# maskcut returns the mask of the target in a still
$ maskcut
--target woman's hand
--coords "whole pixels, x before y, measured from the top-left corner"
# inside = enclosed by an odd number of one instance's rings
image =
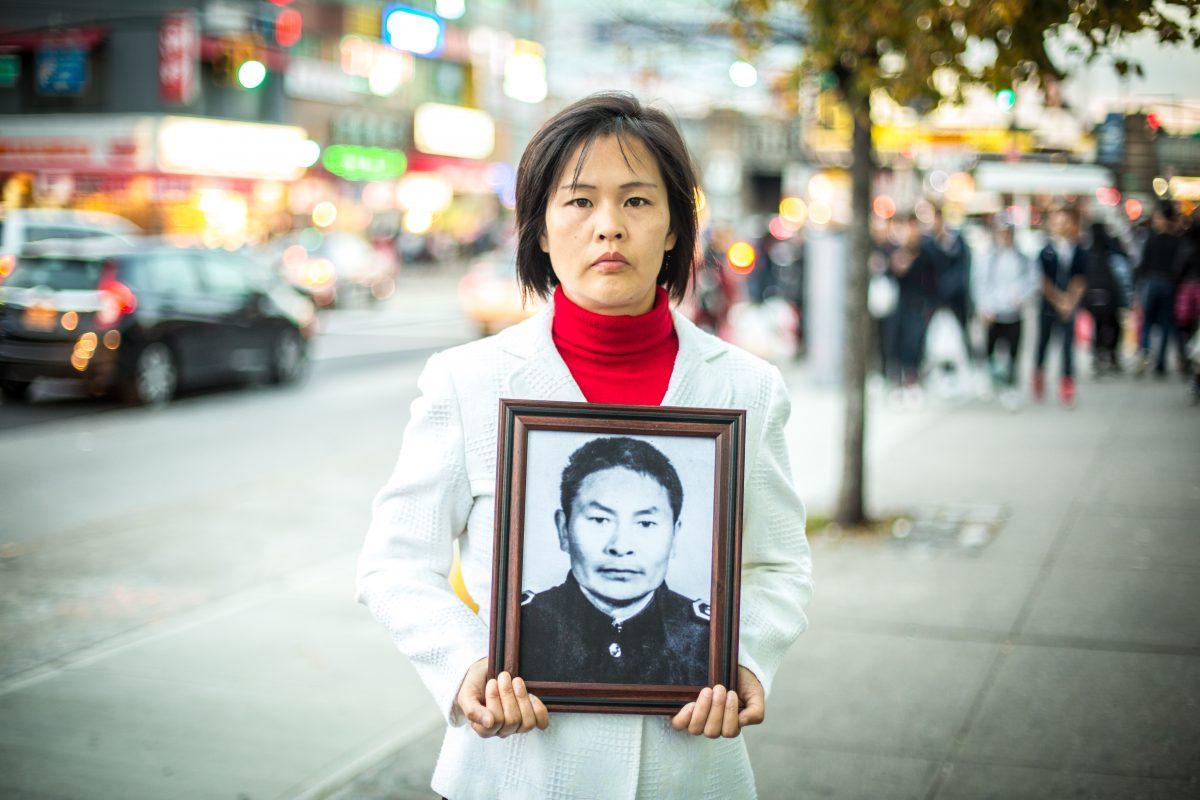
[[[684,731],[692,735],[703,735],[711,739],[721,737],[732,738],[737,736],[743,727],[760,724],[765,718],[765,693],[757,677],[748,668],[738,665],[738,684],[742,694],[730,692],[720,685],[702,690],[696,701],[686,704],[672,719],[671,725],[675,730]],[[742,699],[744,703],[739,711]]]
[[[469,668],[458,693],[457,704],[462,713],[469,721],[472,729],[482,738],[497,736],[503,738],[515,733],[524,733],[536,728],[543,730],[549,726],[548,711],[540,699],[528,692],[524,682],[521,678],[513,678],[506,672],[501,672],[497,679],[486,680],[487,659],[480,659]]]

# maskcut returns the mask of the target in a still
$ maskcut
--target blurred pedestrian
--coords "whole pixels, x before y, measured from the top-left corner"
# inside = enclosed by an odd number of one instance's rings
[[[1007,407],[1015,407],[1024,309],[1026,303],[1037,290],[1035,271],[1030,259],[1015,247],[1013,225],[1000,223],[994,231],[994,245],[978,272],[972,284],[975,305],[986,333],[986,355],[994,389],[999,393],[1002,401]]]
[[[895,311],[895,381],[902,388],[912,393],[918,390],[926,329],[938,299],[938,265],[935,250],[923,237],[918,219],[912,214],[903,216],[900,223],[900,245],[892,254],[889,265],[890,272],[895,277],[899,293]]]
[[[937,302],[939,308],[945,308],[953,314],[961,329],[968,362],[974,359],[974,349],[971,341],[969,324],[971,317],[971,252],[960,230],[951,230],[947,228],[942,207],[935,207],[930,235],[927,243],[936,257],[937,265]]]
[[[1094,322],[1093,363],[1094,375],[1101,376],[1107,372],[1120,373],[1121,309],[1127,306],[1129,301],[1125,293],[1125,284],[1129,271],[1128,259],[1120,242],[1109,234],[1107,227],[1103,222],[1097,221],[1091,224],[1091,242],[1088,249],[1087,262],[1085,305]]]
[[[1041,278],[1042,299],[1040,312],[1035,371],[1033,375],[1033,396],[1039,402],[1045,397],[1045,360],[1051,340],[1056,334],[1060,339],[1062,351],[1059,397],[1064,406],[1074,405],[1076,392],[1073,363],[1074,335],[1076,313],[1086,288],[1087,255],[1079,243],[1078,213],[1072,208],[1061,207],[1052,211],[1049,219],[1050,239],[1038,256]]]
[[[534,134],[521,159],[516,184],[517,275],[525,292],[554,299],[537,315],[496,335],[434,355],[425,366],[394,474],[375,500],[372,522],[358,565],[358,597],[388,630],[434,698],[449,725],[431,785],[449,799],[509,797],[567,800],[584,796],[753,798],[756,788],[741,728],[763,722],[766,691],[789,645],[807,625],[804,608],[812,589],[803,509],[787,465],[783,427],[791,406],[779,370],[700,330],[669,306],[689,289],[696,236],[696,175],[682,138],[669,117],[626,94],[604,92],[567,106]],[[491,599],[497,404],[500,397],[747,409],[748,451],[742,553],[737,693],[720,686],[705,688],[673,716],[556,713],[553,718],[520,677],[504,672],[488,680],[489,623],[457,598],[447,582],[455,543],[460,546],[464,583],[473,597]],[[640,548],[636,535],[621,535],[622,548]],[[632,626],[638,611],[621,619]]]
[[[896,313],[899,291],[896,278],[889,268],[896,245],[892,238],[893,222],[872,215],[871,226],[871,251],[868,262],[871,277],[868,289],[868,309],[874,321],[874,329],[877,348],[879,374],[886,380],[894,379],[899,366],[896,362]]]
[[[714,226],[709,232],[696,273],[692,296],[693,306],[692,319],[703,330],[723,338],[729,339],[728,323],[729,311],[738,298],[738,287],[728,267],[726,254],[734,240],[732,231],[727,226]]]
[[[1193,214],[1184,236],[1179,256],[1179,269],[1180,281],[1175,304],[1175,321],[1180,357],[1184,364],[1184,375],[1198,376],[1200,365],[1196,363],[1189,344],[1196,336],[1200,321],[1200,210]]]
[[[1166,376],[1168,348],[1173,337],[1175,296],[1178,283],[1181,240],[1177,228],[1177,214],[1173,203],[1163,203],[1154,212],[1151,222],[1152,232],[1145,245],[1140,262],[1135,272],[1135,287],[1139,294],[1142,311],[1142,324],[1139,352],[1139,360],[1136,371],[1138,377],[1143,376],[1149,367],[1152,332],[1158,330],[1158,352],[1154,368],[1156,377],[1162,378]]]

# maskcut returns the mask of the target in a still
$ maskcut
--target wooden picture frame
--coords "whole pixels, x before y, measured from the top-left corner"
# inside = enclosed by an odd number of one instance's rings
[[[746,417],[744,410],[638,406],[500,399],[488,677],[506,671],[521,678],[552,712],[672,714],[696,697],[702,687],[720,684],[736,692]],[[609,440],[597,448],[631,440],[703,454],[713,447],[711,483],[704,481],[706,458],[678,460],[692,487],[711,486],[711,544],[708,582],[709,604],[697,599],[681,611],[680,596],[662,579],[648,599],[643,622],[653,611],[659,627],[628,625],[642,631],[683,630],[694,654],[702,652],[701,630],[707,625],[707,662],[691,656],[684,673],[673,669],[670,674],[690,676],[681,683],[661,680],[667,661],[683,658],[672,653],[656,663],[654,652],[671,653],[672,647],[652,649],[653,635],[629,648],[630,657],[615,668],[602,649],[592,649],[586,631],[601,631],[597,618],[609,622],[619,634],[623,625],[589,605],[588,592],[573,576],[585,557],[576,550],[577,524],[616,525],[611,519],[579,524],[558,505],[550,530],[556,533],[559,552],[546,557],[569,562],[562,584],[545,593],[538,616],[526,616],[535,631],[537,619],[561,618],[566,641],[578,635],[590,644],[576,653],[554,652],[529,644],[530,664],[552,661],[597,664],[546,679],[522,674],[522,609],[533,609],[537,594],[523,590],[527,536],[527,505],[552,490],[563,491],[562,456],[556,456],[559,469],[531,462],[530,440],[541,432],[561,432],[572,436],[535,438],[536,452],[549,452],[547,443]],[[674,514],[670,561],[659,560],[644,569],[637,566],[635,551],[663,538],[631,539],[614,550],[611,543],[604,548],[605,558],[630,558],[629,587],[617,586],[618,591],[639,592],[674,566],[683,506],[693,520],[707,517],[705,490],[691,489],[692,497],[669,502]],[[603,587],[627,580],[623,567],[608,564],[591,573],[580,567],[585,582],[595,579]],[[658,683],[594,678],[601,670],[617,668],[658,677]],[[539,514],[533,543],[547,541],[545,514]],[[625,530],[663,530],[654,522],[638,522]],[[687,531],[688,542],[703,541],[703,528]],[[614,660],[623,655],[617,641],[607,647]],[[691,586],[701,585],[703,572],[691,570]],[[668,497],[667,483],[660,480],[647,491],[662,487],[660,497]],[[693,548],[686,556],[693,562],[703,555],[703,548]],[[578,600],[550,606],[552,597]],[[530,468],[549,471],[530,480]],[[676,623],[690,608],[695,617]],[[615,473],[610,479],[638,480]],[[683,486],[674,468],[675,486]],[[633,473],[654,480],[647,471]],[[580,619],[565,619],[580,610]],[[556,636],[554,646],[567,647]],[[634,623],[637,613],[622,622]],[[640,672],[639,664],[654,665]]]

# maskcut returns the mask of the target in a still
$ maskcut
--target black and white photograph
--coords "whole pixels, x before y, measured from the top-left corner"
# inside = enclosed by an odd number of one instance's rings
[[[703,686],[708,679],[716,443],[711,437],[595,434],[571,431],[532,430],[527,443],[520,623],[520,671],[527,680],[559,682]]]

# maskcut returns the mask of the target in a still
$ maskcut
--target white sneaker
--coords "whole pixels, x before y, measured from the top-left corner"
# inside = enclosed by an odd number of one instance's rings
[[[1004,391],[1000,395],[1000,400],[1001,406],[1010,412],[1014,413],[1020,410],[1022,406],[1022,395],[1017,389],[1009,389]]]

